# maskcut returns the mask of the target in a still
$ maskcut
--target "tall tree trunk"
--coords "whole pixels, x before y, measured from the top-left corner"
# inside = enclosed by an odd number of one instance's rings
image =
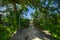
[[[17,14],[19,12],[17,11],[17,7],[16,7],[16,0],[14,0],[13,6],[14,5],[14,19],[16,19],[16,21],[19,21],[19,23],[18,23],[19,25],[18,25],[20,27],[20,15]],[[17,15],[19,16],[17,17]],[[18,20],[17,19],[18,18]],[[15,21],[14,21],[15,22]],[[16,24],[17,25],[17,24]]]
[[[14,9],[14,13],[15,15],[17,10],[16,5],[16,0],[13,0]]]
[[[0,13],[0,25],[2,22],[2,15]]]
[[[13,19],[14,17],[13,21],[14,20],[13,24],[14,22],[13,26],[17,26],[15,25],[16,23],[15,24],[16,14],[17,10],[16,5],[16,0],[13,0],[14,10]]]

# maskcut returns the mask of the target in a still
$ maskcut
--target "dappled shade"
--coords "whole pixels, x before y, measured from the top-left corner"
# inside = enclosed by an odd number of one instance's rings
[[[22,38],[23,37],[23,38],[26,39],[24,38],[25,36],[24,35],[27,35],[27,32],[26,31],[28,31],[28,35],[29,35],[33,37],[33,40],[35,40],[35,39],[43,39],[43,40],[46,39],[46,37],[49,38],[49,39],[47,39],[48,40],[50,39],[50,40],[53,40],[50,38],[50,35],[56,38],[55,40],[60,40],[60,0],[0,0],[0,40],[9,40],[11,38],[11,35],[14,35],[15,37],[14,32],[17,32],[16,34],[18,34],[16,38],[18,37],[18,40],[19,40],[19,38]],[[33,9],[31,14],[31,11],[30,11],[31,16],[30,17],[33,18],[33,23],[31,22],[32,24],[29,24],[29,20],[32,20],[27,17],[27,18],[25,17],[27,15],[27,13],[29,13],[28,11],[30,10],[30,8]],[[43,32],[43,34],[41,30],[44,30],[44,31],[47,30],[46,32],[48,33],[47,36],[46,36],[46,33]],[[50,33],[49,37],[47,37],[49,33]],[[29,39],[29,37],[28,36],[25,37]],[[21,34],[22,34],[23,36],[20,37]],[[40,31],[39,29],[41,29]],[[30,33],[32,33],[32,35]],[[37,35],[35,35],[36,33]],[[21,33],[21,34],[18,33]],[[33,10],[35,10],[33,11]],[[1,15],[1,14],[3,14]],[[7,22],[9,22],[7,23]],[[35,25],[33,26],[33,25]],[[19,30],[17,31],[17,30]],[[47,31],[49,31],[47,32]],[[48,32],[50,32],[48,33]],[[41,37],[40,36],[41,35]],[[32,38],[30,37],[30,38]],[[43,37],[41,38],[41,37]],[[30,7],[30,8],[29,7]],[[24,16],[25,15],[25,16]],[[19,32],[18,32],[19,31]],[[21,31],[21,32],[20,31]],[[25,33],[25,34],[24,34]],[[44,36],[45,35],[45,36]],[[34,36],[34,37],[33,36]],[[16,40],[17,40],[17,39]],[[23,39],[22,40],[23,40]]]

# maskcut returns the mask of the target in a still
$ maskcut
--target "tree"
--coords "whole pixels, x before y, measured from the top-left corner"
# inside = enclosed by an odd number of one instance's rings
[[[2,22],[2,15],[0,13],[0,25]]]
[[[19,22],[19,16],[21,16],[21,14],[23,14],[23,11],[27,11],[28,9],[27,9],[28,6],[30,6],[31,8],[34,8],[35,10],[34,14],[32,15],[34,19],[34,21],[36,23],[36,25],[38,25],[38,26],[43,26],[43,28],[45,28],[49,30],[52,32],[52,35],[54,33],[55,34],[55,31],[56,31],[56,33],[58,36],[59,34],[57,34],[57,30],[58,30],[58,28],[60,28],[59,25],[60,22],[59,21],[60,20],[60,16],[59,16],[60,14],[59,14],[60,13],[60,1],[59,0],[0,0],[0,7],[6,6],[6,10],[4,10],[3,12],[9,12],[8,18],[9,22],[11,22],[11,23],[15,27],[15,26],[18,26],[19,23],[18,23]],[[55,27],[56,25],[55,24],[58,23],[57,25],[57,27]],[[57,28],[57,30],[55,30]],[[20,5],[18,6],[18,5]],[[10,7],[10,6],[12,6]],[[50,27],[50,26],[52,26]],[[55,29],[53,30],[53,29]],[[53,30],[53,32],[52,31]],[[12,8],[11,8],[12,7]],[[25,19],[24,19],[25,20]],[[52,29],[52,30],[51,30]],[[55,30],[55,31],[54,31]],[[59,32],[58,32],[59,33]],[[58,37],[59,37],[59,36]]]

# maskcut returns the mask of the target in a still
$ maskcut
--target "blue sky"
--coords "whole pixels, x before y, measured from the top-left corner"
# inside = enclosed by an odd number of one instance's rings
[[[31,13],[35,12],[34,11],[34,9],[32,9],[32,8],[28,6],[28,12],[26,12],[27,14],[28,15],[24,17],[31,19]]]
[[[0,9],[1,11],[6,10],[6,7],[0,7]]]
[[[28,12],[26,12],[27,16],[24,17],[31,19],[31,15],[30,14],[34,12],[34,8],[33,10],[29,5],[28,8]],[[7,7],[4,7],[0,8],[1,11],[2,9],[2,11],[7,9],[5,8]],[[1,13],[0,12],[0,14],[1,14]]]

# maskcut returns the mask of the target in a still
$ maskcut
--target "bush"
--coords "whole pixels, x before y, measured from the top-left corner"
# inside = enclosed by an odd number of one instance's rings
[[[21,28],[25,28],[29,26],[29,19],[27,19],[21,18],[20,23]]]
[[[10,31],[6,30],[6,28],[0,25],[0,40],[8,40],[9,38],[9,32]]]
[[[13,36],[13,34],[16,29],[15,30],[13,26],[6,27],[8,26],[6,26],[0,25],[0,40],[9,40],[11,36],[12,34]]]

